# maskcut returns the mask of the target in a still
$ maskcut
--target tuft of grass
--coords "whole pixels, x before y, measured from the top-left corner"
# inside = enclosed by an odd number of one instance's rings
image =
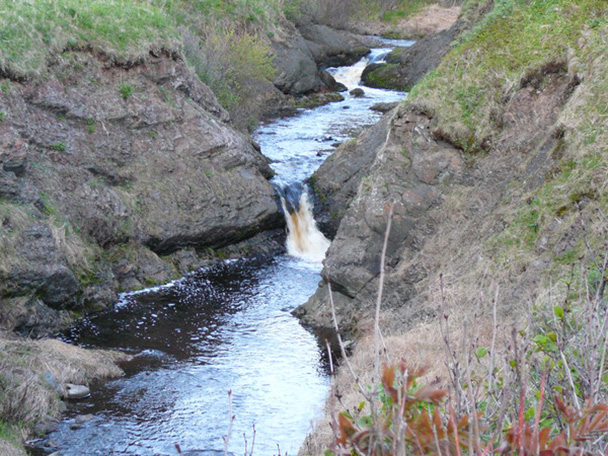
[[[133,94],[134,90],[133,85],[123,84],[119,86],[119,91],[122,97],[122,98],[127,99]]]
[[[50,149],[56,151],[65,151],[67,147],[66,143],[64,141],[60,141],[49,146]]]
[[[66,383],[87,384],[94,379],[110,378],[119,376],[123,373],[114,363],[128,359],[128,355],[102,350],[87,350],[52,339],[39,341],[7,340],[0,337],[0,370],[3,374],[0,380],[0,421],[13,424],[22,423],[27,426],[48,415],[59,416],[59,392],[56,388],[62,388]]]

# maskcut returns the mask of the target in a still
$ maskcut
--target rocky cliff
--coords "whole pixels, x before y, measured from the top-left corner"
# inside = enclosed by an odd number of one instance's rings
[[[555,317],[555,307],[565,306],[582,329],[591,318],[605,319],[605,312],[580,314],[586,300],[605,300],[608,223],[608,138],[605,127],[607,99],[605,46],[607,33],[605,4],[591,1],[575,5],[557,0],[551,6],[543,2],[529,2],[506,12],[488,2],[478,2],[476,26],[464,31],[436,69],[415,85],[407,100],[355,140],[342,145],[313,177],[315,192],[326,208],[325,219],[337,232],[324,261],[323,279],[314,297],[295,311],[307,325],[333,328],[328,282],[331,286],[340,332],[349,339],[350,363],[355,379],[347,368],[338,371],[334,394],[328,400],[327,415],[301,450],[301,454],[319,454],[332,443],[330,423],[338,409],[355,409],[362,399],[357,385],[375,385],[378,381],[373,367],[375,360],[405,361],[408,366],[428,366],[432,375],[453,380],[460,365],[488,367],[466,351],[486,346],[498,364],[516,329],[530,338],[545,332]],[[381,257],[391,206],[394,214],[388,239],[379,324],[385,339],[380,353],[376,353],[373,336],[376,301],[380,288]],[[446,332],[456,339],[446,349]],[[563,20],[570,24],[567,30],[559,27]]]
[[[151,56],[143,62],[127,67],[109,65],[89,52],[67,52],[48,79],[34,84],[5,79],[1,81],[0,108],[3,119],[0,125],[0,206],[2,238],[1,275],[2,321],[4,329],[18,329],[25,333],[51,330],[71,311],[82,311],[85,306],[102,307],[114,301],[117,291],[168,280],[177,272],[159,257],[184,249],[213,249],[232,244],[281,225],[274,192],[267,179],[273,174],[254,142],[229,126],[227,115],[208,88],[197,79],[178,58],[169,55]]]

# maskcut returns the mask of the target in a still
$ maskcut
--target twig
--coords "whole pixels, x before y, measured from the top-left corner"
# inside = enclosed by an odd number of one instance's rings
[[[334,372],[333,359],[330,342],[326,339],[325,341],[328,354],[328,358],[330,366],[330,372],[333,376]]]
[[[564,369],[567,375],[570,386],[572,389],[572,393],[573,401],[576,405],[577,411],[581,410],[580,404],[578,399],[576,390],[569,365],[563,351],[560,346],[560,356],[564,365]]]
[[[367,396],[364,389],[361,385],[358,378],[346,353],[345,347],[340,333],[336,315],[332,289],[331,286],[331,282],[327,280],[329,298],[333,322],[342,356],[355,382],[361,393],[362,393],[366,400],[371,403],[371,398]]]
[[[394,203],[390,202],[387,226],[385,233],[380,262],[380,270],[378,290],[376,305],[374,326],[375,348],[375,364],[376,378],[380,380],[380,362],[379,357],[380,349],[380,345],[382,337],[380,331],[380,327],[379,323],[385,275],[385,264],[386,254],[392,221],[394,207]]]
[[[255,424],[256,423],[252,424],[253,435],[252,437],[251,450],[249,454],[249,456],[252,456],[253,454],[255,442],[256,434],[256,429]]]
[[[497,305],[499,293],[499,286],[497,285],[493,307],[493,332],[490,353],[490,360],[489,383],[489,390],[492,394],[493,390],[494,369],[495,363],[495,352],[494,354],[495,347],[496,337],[498,329],[497,316]]]
[[[540,441],[539,437],[540,419],[543,405],[546,381],[548,373],[548,368],[546,368],[542,374],[540,387],[538,408],[535,419],[535,423],[534,438],[537,443],[537,447],[536,449],[537,455],[540,451]]]
[[[229,405],[229,421],[228,432],[226,436],[222,437],[224,444],[224,456],[228,456],[228,446],[230,437],[232,432],[233,424],[235,417],[233,413],[232,391],[228,389]]]

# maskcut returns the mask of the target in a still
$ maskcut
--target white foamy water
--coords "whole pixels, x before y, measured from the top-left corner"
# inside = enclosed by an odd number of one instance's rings
[[[309,261],[319,263],[323,261],[330,242],[319,230],[312,214],[312,208],[309,202],[306,190],[300,195],[299,206],[295,211],[290,213],[287,208],[283,197],[281,200],[286,219],[288,232],[287,243],[287,250],[289,255]]]

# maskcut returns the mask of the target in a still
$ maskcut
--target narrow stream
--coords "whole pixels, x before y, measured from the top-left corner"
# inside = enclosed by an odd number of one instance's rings
[[[245,453],[245,438],[250,448],[255,427],[255,455],[296,454],[312,424],[321,414],[330,381],[322,344],[291,315],[291,311],[310,297],[317,287],[325,245],[319,257],[284,255],[270,261],[234,260],[196,272],[165,286],[123,295],[115,307],[80,321],[65,333],[65,340],[89,347],[119,349],[133,354],[135,359],[124,366],[126,374],[123,378],[92,387],[91,397],[71,402],[59,429],[38,443],[34,454],[44,455],[57,451],[61,456],[104,455],[176,455],[175,444],[179,444],[185,454],[198,455],[222,454],[229,421],[229,389],[235,418],[229,446],[230,453]],[[306,189],[302,184],[323,161],[336,144],[353,136],[363,127],[374,123],[381,115],[369,109],[374,103],[398,101],[404,98],[404,93],[362,87],[366,96],[355,98],[345,93],[345,100],[277,120],[259,128],[255,136],[277,173],[273,183],[280,189],[298,185],[303,191],[295,220],[299,227],[306,225],[299,218],[311,216],[305,201]],[[378,59],[387,49],[376,49],[365,59],[351,67],[329,70],[350,89],[358,87],[361,72],[370,59]],[[307,237],[310,233],[304,230],[297,235]]]

